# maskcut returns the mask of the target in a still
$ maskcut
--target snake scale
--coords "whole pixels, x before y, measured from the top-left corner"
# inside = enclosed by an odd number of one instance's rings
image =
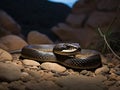
[[[81,49],[80,45],[77,43],[60,43],[58,44],[50,44],[30,45],[23,47],[21,51],[21,57],[35,60],[41,62],[55,62],[65,66],[69,68],[76,69],[95,69],[101,66],[101,58],[99,52],[98,52],[94,50]]]

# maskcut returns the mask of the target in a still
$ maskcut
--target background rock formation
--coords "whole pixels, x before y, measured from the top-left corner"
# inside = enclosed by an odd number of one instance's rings
[[[91,46],[95,47],[99,45],[104,42],[100,42],[101,40],[101,38],[98,32],[98,28],[99,26],[104,33],[111,32],[116,32],[119,34],[115,37],[119,39],[117,40],[120,40],[119,33],[120,35],[120,10],[119,8],[120,4],[120,0],[86,0],[78,0],[73,7],[71,12],[66,19],[66,21],[62,23],[60,23],[56,26],[52,28],[52,31],[63,41],[70,42],[79,42],[82,46],[82,47],[86,48]],[[112,22],[112,25],[108,31],[108,28],[111,24]]]
[[[55,38],[50,34],[52,34],[50,28],[60,22],[64,22],[65,18],[67,17],[70,12],[70,8],[67,6],[63,4],[57,3],[48,2],[47,0],[11,0],[13,1],[9,0],[1,0],[0,3],[0,9],[4,10],[6,12],[18,22],[22,28],[22,33],[25,35],[27,35],[28,32],[32,30],[37,30],[48,35],[52,38]]]

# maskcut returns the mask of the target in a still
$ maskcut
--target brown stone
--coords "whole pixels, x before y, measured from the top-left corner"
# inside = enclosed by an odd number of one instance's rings
[[[10,49],[2,43],[0,43],[0,48],[6,50]]]
[[[83,48],[87,47],[92,44],[93,47],[93,45],[96,41],[96,32],[93,30],[89,28],[82,28],[76,29],[71,27],[66,24],[62,23],[61,23],[57,26],[59,27],[53,27],[52,30],[62,41],[67,42],[76,42],[80,43],[80,44]]]
[[[0,49],[0,61],[8,60],[12,60],[12,56],[6,51],[2,49]]]
[[[110,90],[120,90],[120,85],[119,87],[113,86],[108,89]]]
[[[5,35],[10,35],[12,33],[10,31],[3,29],[5,28],[0,27],[0,37],[7,36]]]
[[[39,65],[41,64],[36,61],[28,59],[25,59],[22,61],[24,65],[29,66],[41,66]]]
[[[21,28],[19,25],[19,24],[16,23],[11,16],[10,16],[5,12],[1,10],[0,11],[0,26],[5,29],[9,31],[14,34],[20,34]]]
[[[96,11],[92,13],[89,18],[87,22],[86,21],[86,25],[96,28],[99,26],[103,26],[101,27],[107,26],[111,23],[109,22],[113,22],[112,21],[115,16],[115,13],[111,12],[100,12]]]
[[[81,75],[69,75],[69,76],[57,78],[55,81],[55,83],[59,85],[67,88],[67,90],[106,90],[105,86],[102,84],[102,82],[101,78],[97,77],[89,77]]]
[[[8,35],[6,36],[5,36],[1,38],[0,39],[0,43],[6,46],[7,48],[5,49],[12,50],[20,49],[27,45],[27,43],[21,38],[15,35]]]
[[[21,72],[20,68],[13,64],[12,63],[10,64],[0,62],[0,80],[7,81],[14,81],[20,79]]]
[[[94,0],[95,1],[91,0],[93,1],[89,0],[80,0],[78,1],[74,4],[74,5],[72,9],[72,13],[77,14],[85,13],[88,14],[96,9],[96,1]]]
[[[120,0],[96,0],[98,1],[97,6],[98,9],[101,10],[116,10],[120,4]]]
[[[80,27],[85,19],[86,15],[82,14],[79,15],[71,14],[67,17],[66,22],[69,23],[71,26],[76,27]]]
[[[41,64],[41,68],[43,69],[52,71],[57,72],[63,72],[67,69],[66,68],[56,63],[45,62]]]
[[[29,44],[49,44],[53,43],[52,40],[49,39],[46,35],[41,33],[37,31],[31,31],[28,35],[27,40]]]
[[[107,66],[103,66],[103,67],[96,69],[95,72],[96,75],[100,74],[109,73],[109,68]]]

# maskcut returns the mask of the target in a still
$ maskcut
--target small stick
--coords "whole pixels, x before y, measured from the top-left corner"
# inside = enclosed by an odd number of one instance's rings
[[[109,44],[106,38],[106,37],[102,32],[100,28],[98,28],[98,30],[100,34],[101,38],[102,36],[107,46],[110,50],[115,56],[115,58],[116,56],[119,60],[120,58],[113,50]]]

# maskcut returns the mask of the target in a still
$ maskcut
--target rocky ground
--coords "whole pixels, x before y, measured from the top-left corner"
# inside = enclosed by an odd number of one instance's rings
[[[24,59],[23,60],[19,59],[20,55],[19,53],[17,54],[11,54],[7,51],[20,48],[28,44],[29,43],[53,43],[48,37],[38,32],[34,31],[32,31],[28,36],[28,43],[21,38],[17,36],[13,35],[8,35],[1,38],[1,42],[0,57],[0,90],[49,90],[96,90],[120,90],[120,61],[116,58],[115,58],[113,54],[107,54],[103,56],[101,56],[102,58],[102,67],[98,68],[94,71],[86,70],[76,70],[78,71],[69,68],[69,69],[56,63],[47,62],[41,63],[38,62],[34,60]],[[35,41],[37,40],[33,37],[40,38],[39,41]],[[32,38],[30,42],[29,40],[30,38]],[[32,33],[36,33],[37,34],[32,34]],[[44,38],[44,42],[43,40],[42,38]]]
[[[11,54],[8,52],[12,50],[20,49],[29,44],[48,44],[61,42],[77,42],[81,44],[82,48],[89,48],[90,50],[90,46],[91,46],[98,50],[102,51],[104,46],[100,44],[106,44],[100,41],[102,40],[100,36],[98,38],[98,32],[97,34],[95,30],[98,28],[98,25],[101,26],[103,32],[107,31],[111,32],[111,30],[117,33],[110,37],[116,38],[118,39],[112,39],[108,37],[106,38],[113,41],[116,41],[111,44],[116,46],[118,47],[115,47],[119,52],[120,50],[119,36],[120,32],[120,12],[119,8],[120,4],[120,0],[78,0],[79,1],[73,6],[71,14],[66,18],[65,22],[59,23],[55,26],[53,26],[49,32],[53,33],[55,34],[51,36],[56,40],[55,42],[49,37],[44,34],[37,32],[42,30],[38,29],[35,32],[34,29],[29,29],[30,32],[25,36],[20,32],[23,32],[27,30],[20,27],[22,26],[16,22],[9,14],[2,10],[0,10],[0,90],[55,90],[120,90],[120,60],[117,58],[111,53],[103,54],[101,55],[102,61],[102,66],[93,71],[87,70],[74,70],[69,68],[69,69],[56,63],[46,62],[40,63],[34,60],[24,59],[22,60],[19,58],[21,53]],[[44,21],[47,25],[51,23],[51,20]],[[44,31],[49,31],[47,30],[45,25],[45,27],[41,29]],[[108,27],[110,26],[112,21],[116,21],[112,24],[112,27]],[[32,22],[33,22],[31,18],[30,16],[31,23]],[[37,23],[38,26],[41,23]],[[110,30],[109,30],[105,28],[110,28]],[[43,21],[41,20],[40,20],[37,18],[39,21]],[[55,38],[55,36],[56,34],[57,38]],[[35,20],[35,24],[36,26],[36,22]],[[28,22],[29,24],[29,21],[25,21]]]

